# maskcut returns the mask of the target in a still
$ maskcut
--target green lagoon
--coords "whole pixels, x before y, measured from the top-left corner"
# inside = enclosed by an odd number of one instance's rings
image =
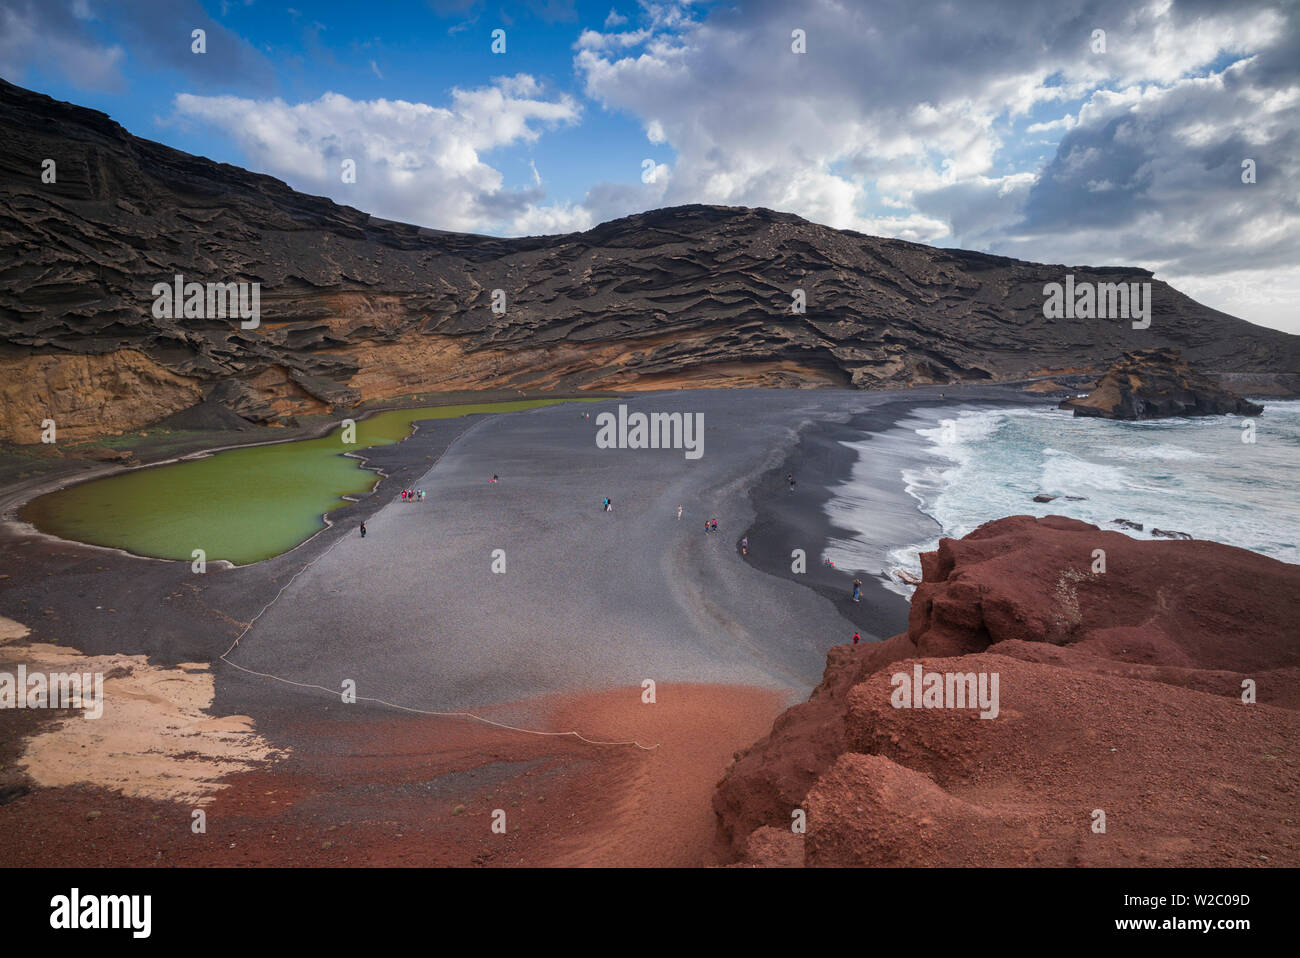
[[[499,413],[533,408],[567,400],[523,400],[499,403],[455,405],[386,411],[356,422],[356,442],[344,447],[339,427],[325,437],[225,450],[204,458],[139,469],[74,485],[35,499],[22,510],[21,517],[43,531],[70,540],[123,549],[139,555],[189,561],[194,549],[203,549],[209,562],[222,559],[242,565],[285,553],[326,526],[321,516],[341,505],[344,496],[369,491],[379,477],[356,460],[343,455],[407,439],[416,420],[456,418],[475,413]]]

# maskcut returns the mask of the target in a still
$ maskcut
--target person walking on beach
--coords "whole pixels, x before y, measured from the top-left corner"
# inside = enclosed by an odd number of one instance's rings
[[[796,483],[792,473],[786,476],[790,491],[794,491]]]
[[[718,522],[716,518],[711,520],[711,529],[714,533],[718,531]]]
[[[854,631],[852,638],[852,644],[855,645],[859,643],[861,639],[860,632]]]
[[[711,532],[711,522],[707,519],[704,524],[706,535]]]
[[[683,506],[679,504],[677,511],[677,518],[680,522],[683,512]]]
[[[852,601],[857,602],[861,602],[861,595],[862,581],[856,577],[853,581],[852,594]]]
[[[742,556],[747,555],[748,543],[748,537],[743,537],[740,544],[741,548]]]
[[[365,522],[364,521],[360,523],[360,536],[365,539],[367,532]]]

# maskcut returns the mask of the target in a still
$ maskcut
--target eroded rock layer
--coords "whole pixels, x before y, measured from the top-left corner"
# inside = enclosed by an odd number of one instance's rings
[[[107,116],[0,82],[0,344],[29,400],[0,408],[0,439],[32,442],[32,417],[43,403],[73,435],[114,432],[177,412],[188,399],[214,401],[255,422],[416,392],[472,388],[636,389],[687,386],[871,387],[1023,378],[1041,369],[1099,369],[1129,348],[1171,344],[1209,371],[1270,375],[1300,371],[1300,337],[1263,329],[1200,305],[1139,269],[1050,266],[839,231],[771,210],[698,206],[663,209],[616,220],[579,234],[508,239],[450,233],[384,221],[326,199],[297,193],[281,181],[183,153],[131,135]],[[1079,281],[1151,281],[1154,314],[1146,331],[1119,320],[1044,318],[1043,287],[1068,273]],[[260,282],[260,326],[246,330],[233,318],[155,318],[153,286],[179,274],[192,283]],[[137,413],[128,414],[116,395],[122,370],[138,354],[171,376],[141,377]],[[102,357],[103,380],[84,381],[85,356]],[[76,383],[77,398],[54,399],[58,382]],[[505,315],[492,312],[493,289],[505,292]],[[796,289],[806,297],[806,313],[792,310]],[[41,179],[46,159],[54,161],[54,183]]]

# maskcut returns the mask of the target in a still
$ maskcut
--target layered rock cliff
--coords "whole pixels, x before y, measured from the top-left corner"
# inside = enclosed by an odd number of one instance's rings
[[[769,735],[733,762],[714,797],[721,839],[738,861],[763,865],[1248,865],[1300,863],[1300,833],[1293,802],[1300,778],[1292,744],[1300,733],[1300,628],[1293,613],[1300,598],[1300,568],[1234,547],[1203,541],[1147,542],[1059,516],[1000,518],[923,556],[923,581],[913,597],[908,630],[882,643],[832,648],[823,681],[810,699],[779,716]],[[942,707],[897,693],[921,674],[998,676],[996,715],[982,719],[980,707]],[[806,833],[793,830],[796,810],[806,815]]]
[[[1173,344],[1209,371],[1263,374],[1300,372],[1300,337],[1263,329],[1198,304],[1140,269],[1069,267],[1077,282],[1151,281],[1153,313],[1146,331],[1117,320],[1045,318],[1043,285],[1061,280],[1068,269],[833,230],[771,210],[693,206],[651,211],[569,235],[507,239],[450,233],[380,220],[326,199],[297,193],[281,181],[190,155],[132,135],[103,114],[0,83],[0,354],[9,387],[0,410],[0,439],[34,443],[46,414],[59,421],[61,437],[80,438],[132,428],[205,400],[258,422],[416,392],[477,388],[639,389],[684,386],[899,386],[917,383],[1020,379],[1050,369],[1098,369],[1132,347]],[[179,274],[192,283],[260,282],[261,326],[247,330],[231,319],[154,317],[152,288]],[[505,314],[493,312],[493,290],[504,291]],[[806,313],[791,309],[797,288],[806,296]],[[55,182],[42,182],[46,159],[54,161]]]
[[[1231,414],[1246,416],[1261,415],[1264,407],[1246,400],[1183,361],[1177,349],[1162,348],[1135,351],[1124,356],[1107,371],[1094,390],[1083,398],[1069,398],[1060,402],[1059,408],[1073,410],[1075,416],[1082,416],[1126,420]]]

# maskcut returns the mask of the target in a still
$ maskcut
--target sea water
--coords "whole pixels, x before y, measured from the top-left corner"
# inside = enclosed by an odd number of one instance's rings
[[[916,412],[884,434],[848,444],[859,455],[849,479],[836,488],[826,508],[832,523],[842,529],[867,531],[831,541],[825,553],[842,569],[888,576],[890,589],[909,596],[912,588],[898,581],[898,571],[920,575],[919,552],[935,549],[940,537],[962,537],[987,521],[1010,515],[1063,515],[1143,539],[1155,538],[1151,530],[1175,531],[1248,549],[1291,563],[1300,562],[1300,516],[1296,491],[1300,486],[1300,401],[1265,401],[1265,414],[1248,419],[1255,425],[1252,443],[1243,417],[1219,416],[1125,422],[1081,417],[1050,407],[942,408]],[[882,479],[901,484],[910,498],[911,522],[904,523],[878,493]],[[1143,532],[1122,528],[1116,518],[1142,524]],[[1033,502],[1038,493],[1058,497],[1049,503]]]

